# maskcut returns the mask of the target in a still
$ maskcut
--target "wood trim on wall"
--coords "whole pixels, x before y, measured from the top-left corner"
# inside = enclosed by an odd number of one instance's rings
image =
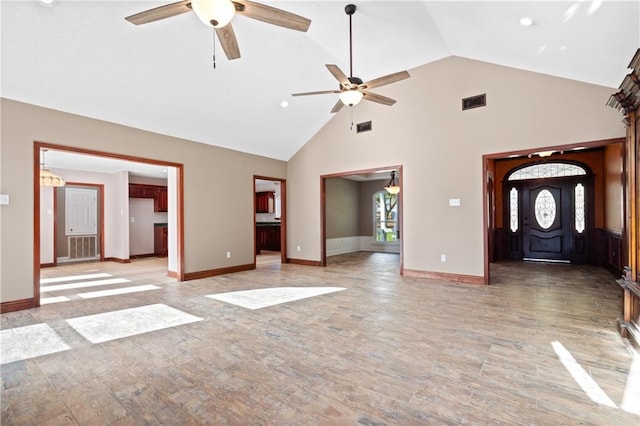
[[[478,276],[437,272],[405,269],[403,275],[409,277],[422,278],[467,284],[482,285],[486,285],[484,276]]]
[[[347,176],[366,174],[393,169],[397,170],[398,185],[400,186],[400,194],[403,194],[403,165],[394,165],[392,166],[380,167],[328,174],[320,176],[320,220],[321,230],[320,234],[321,242],[321,258],[318,266],[326,266],[326,260],[327,256],[326,251],[326,179],[333,178],[343,178]],[[404,252],[403,248],[404,244],[403,213],[403,195],[398,196],[398,226],[400,234],[400,242],[399,265],[400,275],[403,275],[404,265]],[[293,259],[289,259],[289,263],[295,263]]]
[[[257,211],[256,196],[255,198],[256,186],[255,184],[256,180],[266,180],[280,183],[280,205],[281,209],[280,220],[280,242],[281,240],[280,253],[281,263],[287,263],[287,223],[286,208],[287,204],[286,201],[287,197],[286,190],[286,179],[257,175],[253,175],[253,191],[254,195],[253,200],[253,233],[254,239],[253,243],[254,251],[254,264],[256,253],[257,243],[256,220],[255,212]]]
[[[110,261],[123,264],[131,263],[131,261],[128,257],[127,259],[112,257],[109,257],[105,258],[101,261]]]
[[[317,267],[323,266],[320,261],[303,259],[287,258],[287,263],[300,265],[309,266],[319,266]]]
[[[6,313],[21,310],[29,309],[37,307],[35,303],[34,299],[22,299],[18,300],[10,301],[0,303],[0,313]]]
[[[177,208],[176,216],[177,228],[177,273],[179,281],[184,281],[184,183],[184,168],[183,164],[101,151],[56,144],[46,142],[34,141],[33,162],[33,222],[34,236],[33,264],[33,299],[24,299],[20,301],[14,301],[2,302],[2,306],[6,305],[12,310],[15,304],[20,307],[13,310],[26,309],[40,306],[40,222],[40,187],[39,182],[40,160],[40,149],[45,149],[78,153],[160,166],[176,168],[176,186]],[[127,264],[130,259],[104,258],[104,247],[101,241],[101,260],[109,260]],[[24,300],[30,300],[30,303],[25,303]],[[105,199],[101,199],[103,207]],[[99,186],[99,184],[93,184],[90,186]],[[102,226],[104,226],[104,220],[101,220]],[[104,228],[101,233],[104,235]]]
[[[199,279],[232,273],[245,271],[254,269],[256,268],[255,263],[247,264],[215,269],[193,272],[185,273],[184,281],[194,280]]]

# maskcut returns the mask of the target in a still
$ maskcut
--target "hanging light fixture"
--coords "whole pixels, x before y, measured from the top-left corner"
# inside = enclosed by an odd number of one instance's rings
[[[338,95],[343,104],[348,106],[352,106],[356,105],[362,100],[363,96],[362,92],[356,88],[343,91]]]
[[[40,172],[40,186],[51,187],[60,187],[65,186],[66,183],[64,179],[58,176],[53,174],[47,169],[45,169],[45,154],[47,150],[42,150],[42,160]]]
[[[204,23],[215,28],[221,28],[229,24],[236,12],[236,9],[231,0],[191,0],[191,6],[193,10],[203,23]]]
[[[394,195],[399,193],[400,191],[400,187],[397,182],[396,177],[396,173],[395,171],[391,171],[390,178],[389,182],[387,184],[384,188],[388,193]]]

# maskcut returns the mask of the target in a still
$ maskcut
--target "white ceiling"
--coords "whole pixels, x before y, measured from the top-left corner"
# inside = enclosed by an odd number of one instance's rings
[[[349,1],[267,1],[263,2],[312,19],[311,28],[305,34],[237,16],[232,20],[243,57],[233,61],[227,60],[218,44],[216,70],[212,65],[212,32],[192,12],[137,27],[123,20],[125,16],[171,2],[137,1],[56,0],[49,8],[35,0],[1,1],[1,93],[4,97],[173,136],[288,161],[332,116],[329,111],[338,98],[335,94],[292,98],[290,93],[338,88],[337,83],[323,64],[335,63],[348,73],[348,18],[343,9]],[[579,0],[575,1],[408,1],[356,1],[358,9],[353,18],[354,75],[366,80],[455,55],[617,88],[625,74],[625,68],[640,43],[640,6],[638,0],[622,1]],[[522,27],[518,21],[527,15],[535,21],[532,27]],[[280,107],[286,99],[289,108]]]

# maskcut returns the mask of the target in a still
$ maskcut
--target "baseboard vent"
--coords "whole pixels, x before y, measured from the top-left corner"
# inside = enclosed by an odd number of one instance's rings
[[[80,236],[68,236],[68,259],[72,260],[93,258],[97,257],[97,235],[82,235]]]
[[[372,130],[372,121],[368,121],[366,122],[358,123],[357,126],[356,132],[359,133]]]
[[[486,106],[486,94],[481,94],[483,95],[479,95],[462,99],[462,111],[466,110]]]

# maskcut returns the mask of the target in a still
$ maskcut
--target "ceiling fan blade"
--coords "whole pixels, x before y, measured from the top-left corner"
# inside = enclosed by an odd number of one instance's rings
[[[190,6],[192,0],[183,0],[177,2],[154,8],[126,17],[125,20],[134,24],[139,25],[167,18],[191,11],[192,10]]]
[[[396,100],[377,94],[371,92],[363,91],[364,99],[374,102],[390,106],[396,103]]]
[[[231,60],[240,58],[240,53],[238,43],[231,22],[225,26],[220,28],[215,28],[216,34],[220,41],[222,47],[228,59]]]
[[[326,64],[326,66],[333,76],[338,80],[341,85],[346,86],[350,86],[351,84],[347,77],[337,65],[330,64]]]
[[[409,73],[406,71],[401,71],[371,80],[366,82],[361,86],[365,89],[373,88],[382,86],[406,79],[410,77]]]
[[[339,99],[330,112],[332,113],[336,113],[340,111],[344,105],[344,103]]]
[[[311,92],[295,93],[291,95],[293,96],[305,96],[310,95],[327,94],[331,94],[340,93],[340,90],[328,90],[324,91],[317,91]]]
[[[236,6],[237,13],[260,21],[294,30],[306,32],[310,26],[311,20],[284,10],[247,0],[232,1]]]

